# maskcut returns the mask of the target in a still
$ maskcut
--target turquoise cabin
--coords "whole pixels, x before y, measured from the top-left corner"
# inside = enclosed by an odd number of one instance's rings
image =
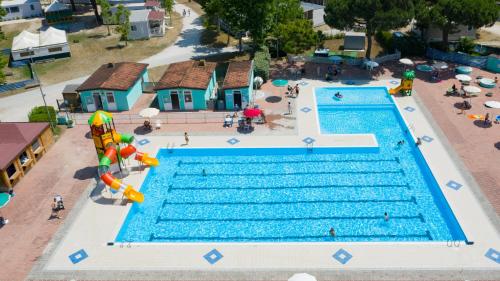
[[[241,61],[237,62],[230,62],[225,77],[222,88],[223,98],[226,110],[232,110],[244,108],[252,102],[253,102],[253,82],[254,78],[253,67],[253,61]]]
[[[213,107],[213,103],[216,99],[217,90],[216,73],[216,63],[201,61],[186,61],[182,62],[170,64],[166,71],[156,85],[155,90],[157,94],[158,102],[160,110],[164,111],[181,110],[205,110]]]
[[[101,66],[85,81],[76,89],[80,96],[83,110],[87,112],[94,112],[98,110],[113,111],[123,111],[130,110],[143,92],[143,83],[149,81],[147,68],[148,64],[128,62],[121,62],[119,63],[109,63]]]

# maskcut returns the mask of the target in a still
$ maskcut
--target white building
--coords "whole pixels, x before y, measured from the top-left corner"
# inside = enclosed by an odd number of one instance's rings
[[[165,13],[163,10],[149,9],[142,10],[132,10],[130,16],[130,26],[129,39],[133,40],[142,39],[148,39],[152,37],[162,37],[165,33]]]
[[[67,57],[70,56],[70,50],[65,31],[50,27],[48,29],[40,32],[40,34],[35,34],[25,30],[15,37],[13,40],[11,52],[13,60],[24,60],[28,59],[39,60],[49,58]]]
[[[12,20],[26,18],[38,17],[42,16],[43,12],[39,0],[3,0],[0,5],[6,10],[7,14],[1,18],[3,21],[8,20]]]
[[[366,37],[365,33],[359,32],[346,32],[345,34],[343,47],[344,46],[344,51],[364,51],[365,49],[365,45]]]
[[[468,37],[474,39],[476,38],[476,28],[463,25],[459,25],[455,33],[449,33],[448,38],[449,42],[455,42],[459,41],[461,37]],[[427,42],[442,42],[442,29],[437,26],[432,25],[424,31],[422,38]],[[414,32],[420,35],[420,30],[414,27]]]
[[[318,26],[323,25],[325,24],[324,19],[325,12],[324,10],[324,6],[312,3],[306,2],[301,1],[301,6],[304,12],[304,17],[312,21],[314,27]]]

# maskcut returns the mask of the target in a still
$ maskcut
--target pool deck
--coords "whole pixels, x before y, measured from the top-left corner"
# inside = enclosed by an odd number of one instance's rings
[[[403,278],[426,278],[430,280],[471,279],[500,279],[500,257],[490,258],[485,255],[498,255],[500,248],[500,236],[482,201],[479,188],[450,151],[447,142],[423,106],[418,93],[411,97],[396,97],[396,103],[414,138],[428,136],[420,148],[437,181],[468,239],[474,245],[467,245],[462,241],[404,243],[380,242],[282,243],[121,243],[110,246],[106,243],[113,241],[131,205],[123,202],[120,195],[112,196],[94,182],[90,184],[31,272],[29,280],[63,279],[108,280],[149,280],[153,279],[176,280],[285,280],[294,273],[306,271],[317,276],[319,280],[334,279],[362,279],[397,280]],[[295,101],[297,110],[297,135],[281,136],[256,136],[248,135],[220,136],[191,136],[188,147],[305,147],[304,138],[314,139],[314,147],[373,147],[378,145],[372,135],[320,135],[313,91],[315,87],[347,85],[308,80],[308,84]],[[137,149],[154,154],[162,147],[180,148],[184,142],[183,136],[147,136],[148,143]],[[140,186],[148,172],[133,169],[124,181],[135,186]],[[363,81],[362,86],[395,86],[389,82],[397,80]],[[76,263],[70,261],[69,256],[83,248],[88,257]],[[212,264],[203,257],[215,248],[223,257]],[[341,249],[353,257],[343,263],[331,257]],[[235,145],[227,141],[233,138],[239,140]],[[451,181],[458,183],[452,188],[446,185]]]

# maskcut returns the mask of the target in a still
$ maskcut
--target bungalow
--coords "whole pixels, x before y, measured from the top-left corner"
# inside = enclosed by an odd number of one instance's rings
[[[40,31],[38,35],[25,30],[18,35],[14,37],[11,50],[12,59],[15,61],[20,60],[27,60],[31,59],[35,61],[50,58],[58,58],[71,56],[69,45],[67,41],[66,31],[50,27],[48,29]]]
[[[216,69],[216,63],[207,62],[203,61],[187,61],[170,64],[166,71],[158,82],[155,88],[157,95],[160,110],[202,110],[207,109],[212,106],[208,102],[216,99],[217,88],[215,67]]]
[[[430,27],[424,30],[423,35],[417,27],[412,30],[421,36],[426,43],[433,42],[442,42],[442,30],[439,26],[431,25]],[[476,38],[476,30],[473,26],[459,25],[455,30],[448,35],[449,42],[455,42],[459,41],[461,37],[468,37],[474,39]]]
[[[325,6],[313,3],[301,1],[300,4],[303,10],[304,16],[304,18],[308,19],[312,22],[314,27],[320,26],[325,24],[324,20],[325,10],[324,12]]]
[[[253,98],[252,92],[253,88],[254,73],[253,70],[253,61],[242,61],[238,62],[231,62],[228,67],[222,88],[226,110],[233,110],[238,108],[240,109],[245,107],[252,102]]]
[[[39,123],[5,122],[0,122],[0,191],[7,191],[15,185],[41,157],[54,142],[53,135],[48,123],[43,122]]]
[[[54,24],[64,22],[69,22],[73,21],[73,11],[71,7],[70,6],[55,0],[50,5],[45,8],[45,18],[48,24]]]
[[[148,39],[152,37],[162,37],[165,33],[165,24],[164,20],[165,16],[165,12],[163,10],[155,9],[151,9],[147,9],[137,10],[132,10],[130,14],[130,30],[128,38],[132,40],[143,39]]]
[[[119,111],[130,110],[139,97],[142,95],[144,82],[149,82],[149,80],[147,68],[148,64],[128,62],[122,62],[118,63],[111,63],[105,64],[100,67],[86,80],[76,90],[80,95],[82,109],[87,112],[94,112],[98,110],[115,111]]]
[[[2,21],[20,19],[25,18],[29,18],[42,16],[43,13],[40,2],[39,0],[5,0],[1,2],[1,7],[5,9],[6,15],[2,17]]]

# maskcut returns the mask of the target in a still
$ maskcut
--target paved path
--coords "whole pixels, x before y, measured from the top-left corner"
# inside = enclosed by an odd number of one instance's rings
[[[220,49],[214,49],[208,48],[199,44],[203,28],[201,17],[191,10],[191,16],[183,18],[183,27],[180,35],[173,45],[169,46],[159,53],[140,62],[149,63],[150,67],[154,67],[191,59],[200,56],[205,56],[220,53],[237,51],[236,48],[231,47]],[[0,121],[27,121],[27,114],[34,106],[43,105],[39,88],[34,89],[20,94],[7,97],[0,98]],[[43,87],[46,96],[46,100],[49,105],[57,106],[56,99],[62,99],[61,93],[65,85],[70,84],[80,84],[89,76],[85,76],[71,80]],[[181,14],[183,9],[188,9],[187,5],[177,4],[174,7],[175,11]]]

